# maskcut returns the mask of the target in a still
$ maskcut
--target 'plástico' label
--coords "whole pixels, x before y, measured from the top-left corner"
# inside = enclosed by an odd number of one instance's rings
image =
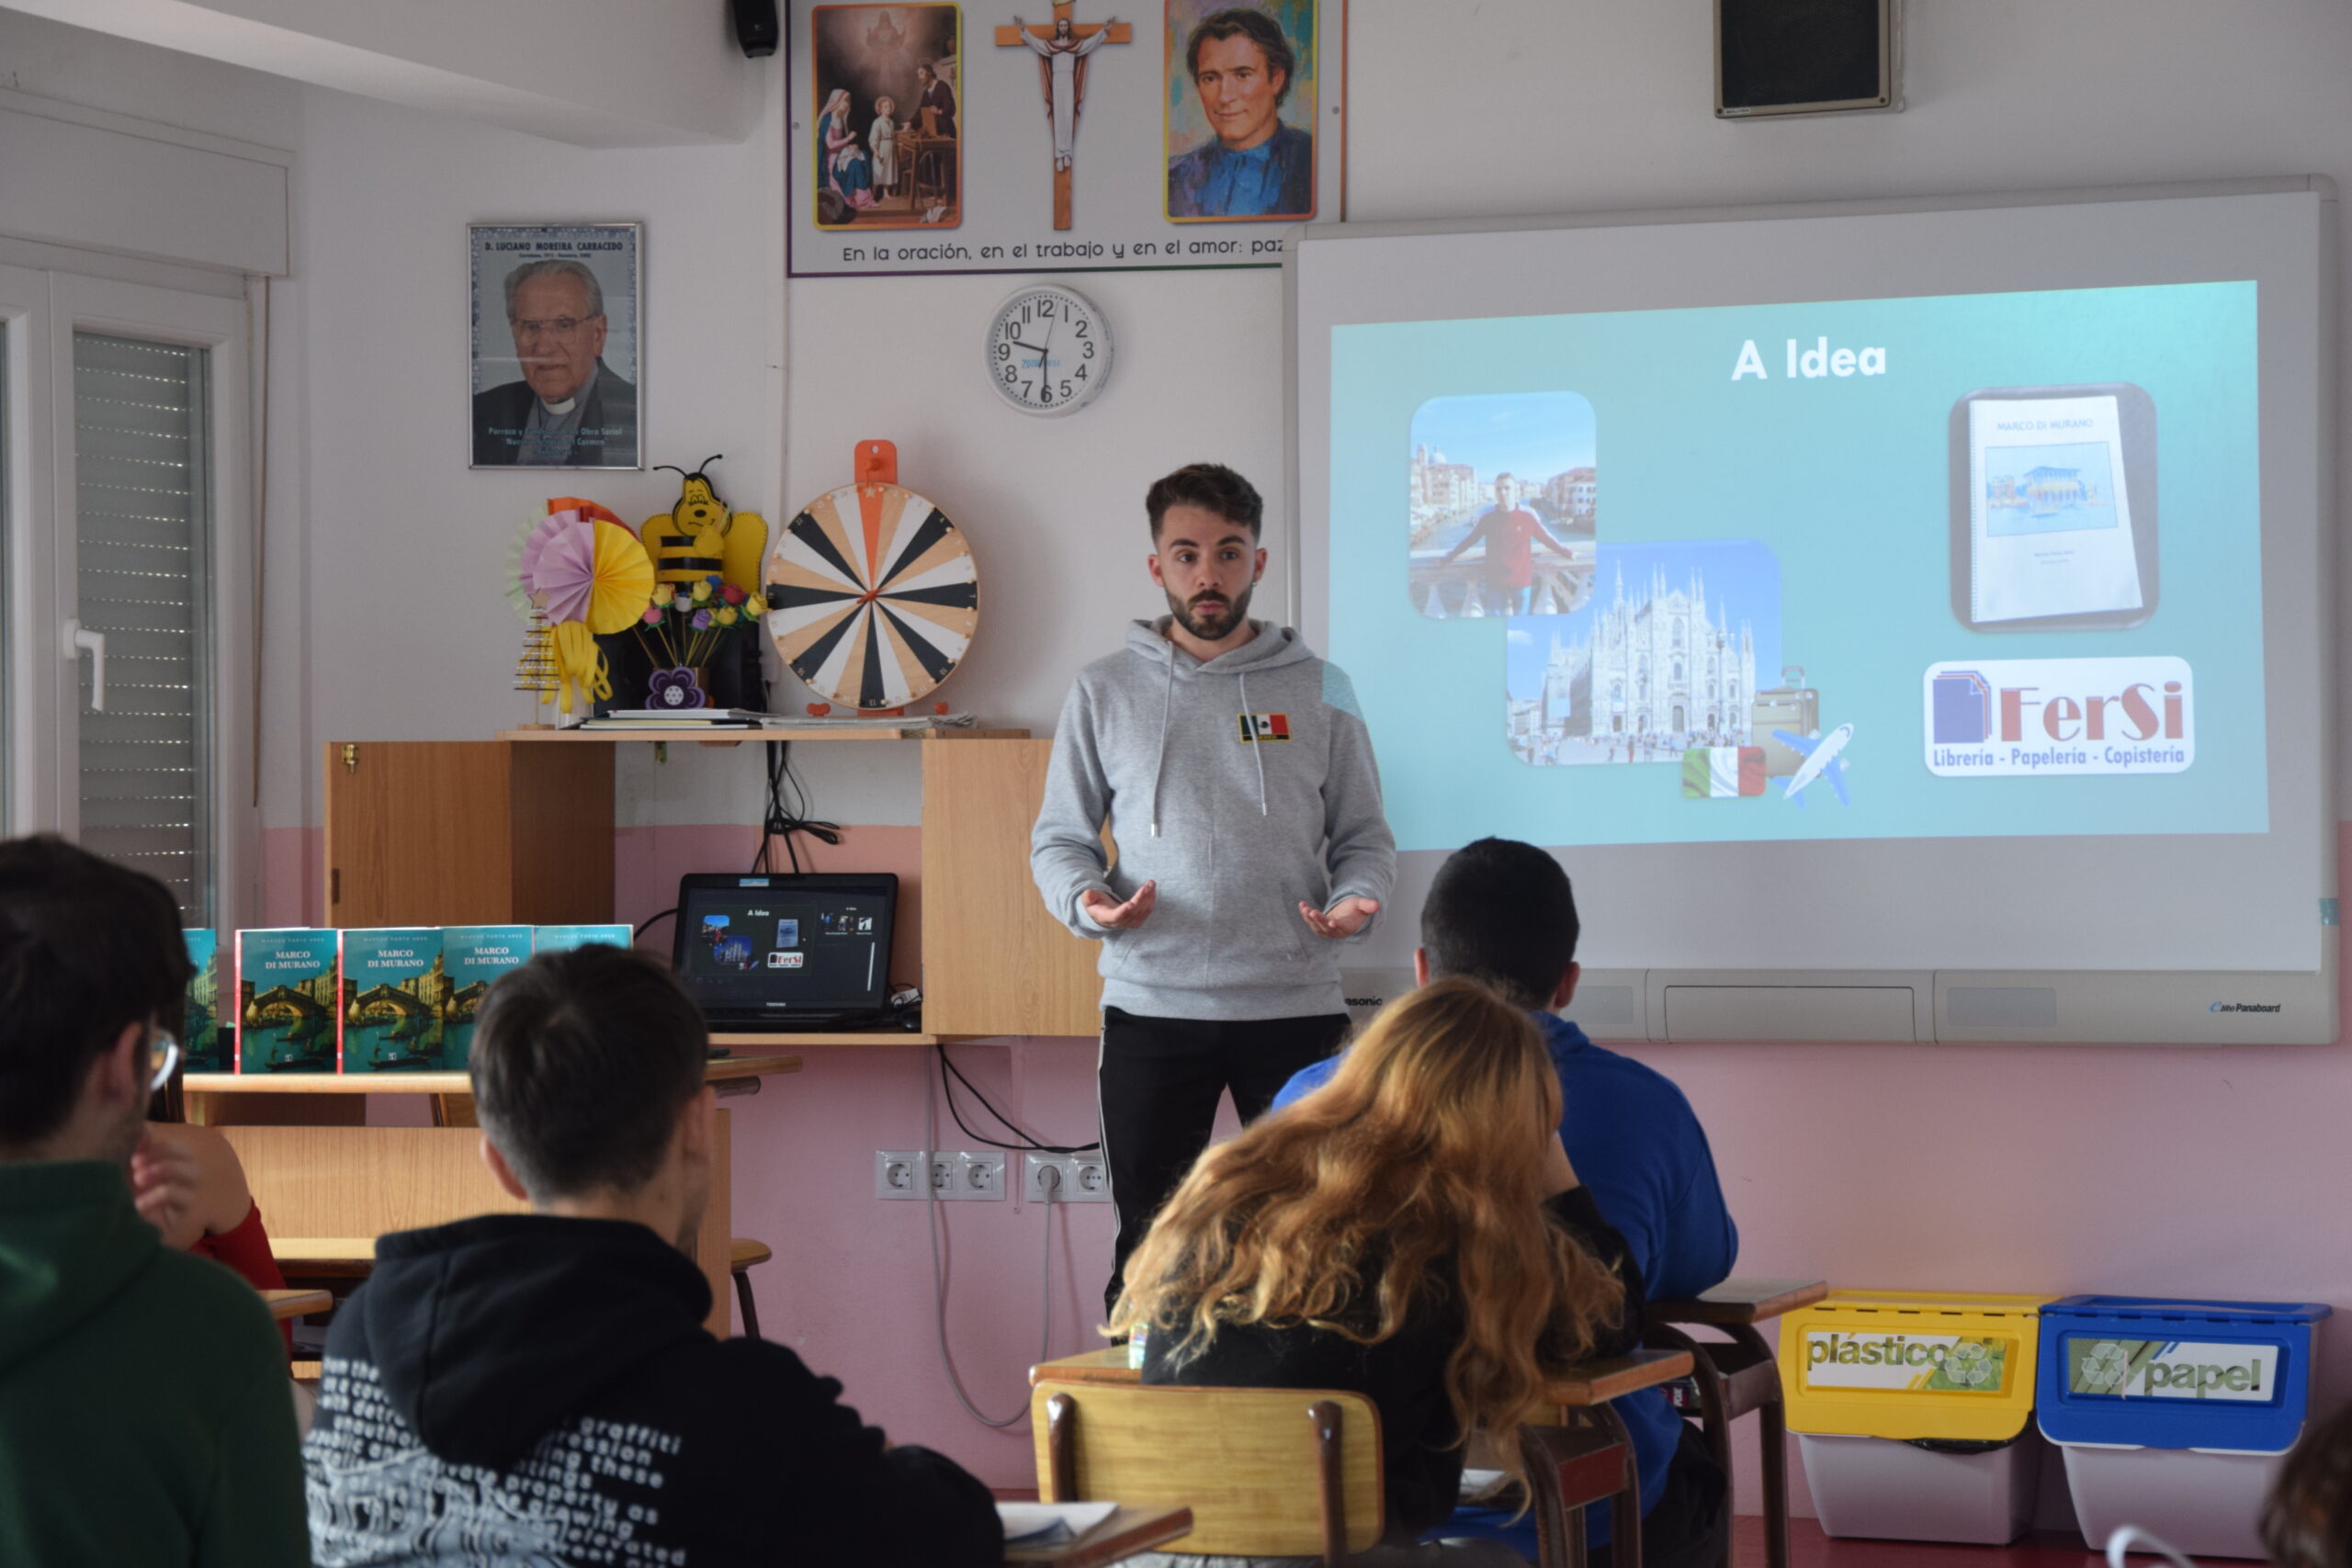
[[[1809,1387],[1898,1390],[1998,1394],[2003,1392],[2012,1340],[2005,1337],[1881,1333],[1866,1334],[1825,1330],[1804,1334],[1805,1382]]]

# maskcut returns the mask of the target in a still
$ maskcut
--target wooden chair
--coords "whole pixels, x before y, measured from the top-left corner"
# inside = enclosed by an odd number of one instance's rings
[[[761,1337],[754,1301],[748,1270],[773,1258],[773,1251],[766,1244],[746,1237],[731,1237],[730,1242],[730,1272],[736,1290],[742,1324],[742,1337],[755,1339]]]
[[[1337,1568],[1378,1540],[1385,1519],[1378,1411],[1365,1396],[1350,1392],[1147,1386],[1131,1382],[1056,1380],[1047,1366],[1033,1371],[1033,1417],[1041,1498],[1046,1501],[1117,1500],[1125,1507],[1189,1504],[1194,1529],[1177,1546],[1187,1554],[1318,1556],[1328,1568]],[[1582,1568],[1587,1560],[1582,1508],[1638,1498],[1638,1481],[1632,1444],[1615,1423],[1578,1410],[1577,1425],[1525,1427],[1516,1434],[1538,1530],[1541,1568]],[[1630,1550],[1620,1554],[1627,1568],[1640,1568],[1638,1525]],[[1619,1524],[1639,1517],[1637,1501]]]
[[[1751,1413],[1758,1416],[1766,1568],[1790,1568],[1789,1514],[1782,1382],[1771,1346],[1756,1325],[1821,1299],[1828,1291],[1824,1280],[1730,1280],[1697,1299],[1649,1303],[1645,1340],[1652,1348],[1690,1350],[1701,1404],[1702,1432],[1726,1479],[1725,1510],[1731,1513],[1734,1496],[1729,1423]],[[1726,1335],[1729,1341],[1700,1341],[1683,1331],[1685,1325],[1705,1325]]]
[[[1351,1392],[1065,1383],[1048,1380],[1035,1386],[1032,1405],[1041,1499],[1048,1502],[1114,1500],[1128,1507],[1182,1503],[1192,1508],[1194,1529],[1175,1546],[1189,1554],[1317,1556],[1331,1568],[1379,1540],[1385,1515],[1379,1416],[1370,1399]]]
[[[1642,1568],[1637,1458],[1619,1419],[1577,1411],[1585,1419],[1573,1426],[1526,1426],[1517,1433],[1522,1464],[1529,1480],[1530,1512],[1537,1524],[1540,1568],[1585,1568],[1589,1553],[1582,1509],[1605,1501],[1612,1506],[1612,1540],[1619,1542],[1613,1559],[1624,1568]]]

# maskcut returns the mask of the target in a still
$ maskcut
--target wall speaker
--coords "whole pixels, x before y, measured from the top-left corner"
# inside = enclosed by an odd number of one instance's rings
[[[775,55],[780,40],[780,28],[775,0],[729,0],[736,38],[744,54],[751,59]]]
[[[1737,118],[1898,109],[1900,0],[1715,0],[1716,117]]]

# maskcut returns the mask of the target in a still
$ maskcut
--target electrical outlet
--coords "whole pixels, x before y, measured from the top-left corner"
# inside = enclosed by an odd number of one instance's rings
[[[936,1157],[951,1168],[950,1190],[941,1196],[970,1201],[1003,1201],[1006,1197],[1005,1154],[995,1151],[960,1152]]]
[[[1111,1201],[1107,1170],[1101,1154],[1055,1155],[1030,1153],[1025,1157],[1023,1198],[1030,1202],[1048,1201],[1048,1171],[1056,1184],[1049,1201],[1056,1202],[1106,1202]]]
[[[996,1151],[968,1152],[876,1151],[876,1195],[877,1199],[922,1200],[927,1189],[940,1201],[1002,1201],[1006,1195],[1004,1154]]]
[[[876,1151],[875,1196],[878,1199],[918,1199],[922,1195],[922,1174],[927,1164],[927,1156],[917,1151]]]

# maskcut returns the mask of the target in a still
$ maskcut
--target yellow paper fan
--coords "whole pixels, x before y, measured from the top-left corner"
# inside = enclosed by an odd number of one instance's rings
[[[601,635],[622,631],[641,619],[656,580],[652,560],[638,537],[624,526],[599,519],[594,525],[593,582],[583,618],[591,633]]]
[[[571,621],[558,623],[552,629],[553,649],[558,676],[559,707],[563,714],[571,713],[575,690],[580,694],[583,710],[593,712],[594,702],[611,697],[611,687],[605,657],[582,622]]]

